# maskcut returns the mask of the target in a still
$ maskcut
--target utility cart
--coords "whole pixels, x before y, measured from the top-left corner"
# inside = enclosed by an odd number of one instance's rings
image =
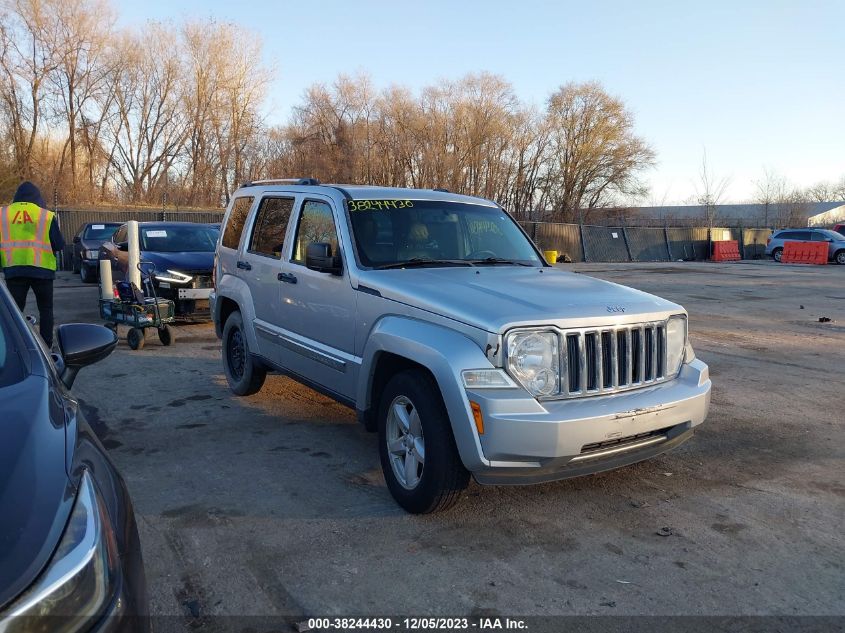
[[[130,327],[126,339],[131,349],[136,350],[143,348],[145,341],[145,329],[156,328],[162,345],[169,346],[175,341],[175,333],[170,325],[175,319],[175,305],[174,301],[157,297],[152,279],[155,269],[150,262],[142,262],[138,265],[144,279],[143,284],[147,291],[147,295],[127,282],[119,282],[117,296],[111,300],[100,298],[99,303],[99,310],[101,318],[106,321],[105,326],[115,331],[118,325],[126,325]]]

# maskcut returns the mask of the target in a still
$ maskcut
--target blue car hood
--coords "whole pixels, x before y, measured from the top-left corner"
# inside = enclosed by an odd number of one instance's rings
[[[141,262],[151,262],[155,267],[157,271],[165,271],[169,269],[181,272],[205,272],[210,274],[213,266],[214,255],[214,251],[204,252],[169,252],[165,253],[150,251],[141,251]]]

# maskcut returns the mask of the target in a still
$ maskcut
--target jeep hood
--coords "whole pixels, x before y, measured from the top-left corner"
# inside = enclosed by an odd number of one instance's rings
[[[607,326],[664,318],[674,313],[684,313],[683,307],[659,297],[610,282],[553,268],[537,268],[502,266],[480,266],[413,269],[376,270],[361,272],[358,284],[379,292],[382,297],[496,333],[517,325],[555,325],[559,327]]]

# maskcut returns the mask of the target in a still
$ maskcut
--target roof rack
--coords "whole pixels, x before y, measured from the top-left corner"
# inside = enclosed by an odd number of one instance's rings
[[[258,185],[273,184],[299,185],[308,186],[317,186],[322,183],[316,178],[286,178],[284,179],[262,179],[246,182],[241,185],[242,187],[246,187]]]

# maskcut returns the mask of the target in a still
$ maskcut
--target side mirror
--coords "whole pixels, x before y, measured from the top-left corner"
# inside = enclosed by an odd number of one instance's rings
[[[335,275],[340,275],[342,270],[339,256],[333,256],[331,245],[327,243],[309,243],[306,248],[306,253],[305,262],[307,268],[320,272],[329,273]]]
[[[118,340],[116,333],[109,329],[99,325],[83,323],[63,324],[57,328],[57,338],[63,364],[63,368],[58,367],[62,381],[67,387],[71,388],[78,372],[81,368],[104,359],[113,351],[117,344]]]
[[[116,243],[117,249],[120,251],[128,251],[128,242],[118,242],[120,243]]]
[[[74,244],[80,243],[81,241],[81,240],[80,236],[76,235],[78,236],[74,236],[73,241]]]

